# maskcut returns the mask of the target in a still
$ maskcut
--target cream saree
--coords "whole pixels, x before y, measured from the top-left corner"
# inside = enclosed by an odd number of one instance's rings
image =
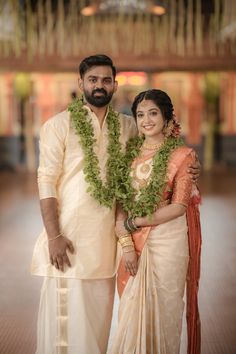
[[[147,227],[133,234],[136,251],[140,255],[137,276],[129,278],[128,274],[124,272],[124,265],[122,260],[118,276],[118,290],[121,296],[119,311],[119,322],[109,354],[178,354],[180,349],[180,343],[184,305],[183,298],[189,263],[189,248],[188,229],[186,215],[185,215],[153,228]],[[191,180],[187,173],[187,166],[194,157],[190,149],[184,147],[178,149],[173,153],[168,166],[168,182],[163,198],[163,204],[174,203],[188,204],[191,196],[195,193]],[[133,174],[135,183],[146,180],[145,173],[149,175],[148,163],[151,167],[152,159],[148,156],[133,163]]]

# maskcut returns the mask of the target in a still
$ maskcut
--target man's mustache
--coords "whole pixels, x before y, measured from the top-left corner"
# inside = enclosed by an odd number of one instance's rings
[[[102,89],[97,88],[98,89],[94,89],[92,92],[92,96],[93,95],[96,93],[104,93],[102,94],[107,95],[107,93],[105,89],[101,88]]]

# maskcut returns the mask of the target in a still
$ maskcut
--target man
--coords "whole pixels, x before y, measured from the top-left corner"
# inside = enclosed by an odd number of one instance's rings
[[[38,171],[38,180],[41,210],[45,228],[35,246],[32,264],[32,273],[45,277],[41,293],[38,324],[37,354],[106,354],[112,314],[117,263],[116,258],[116,238],[114,232],[115,213],[114,196],[114,185],[117,163],[128,139],[136,134],[136,127],[132,117],[125,117],[114,112],[108,105],[114,93],[117,89],[116,70],[110,58],[104,55],[96,55],[84,59],[79,66],[80,74],[79,85],[86,102],[76,101],[70,106],[69,111],[62,112],[46,122],[42,128],[40,136],[40,163]]]

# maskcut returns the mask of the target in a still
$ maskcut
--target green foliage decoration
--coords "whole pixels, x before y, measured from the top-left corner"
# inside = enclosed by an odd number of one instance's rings
[[[115,112],[110,105],[106,120],[108,129],[108,144],[107,149],[108,157],[106,167],[106,181],[102,182],[98,157],[94,151],[94,145],[96,141],[92,124],[91,119],[88,114],[88,110],[84,106],[83,99],[75,99],[68,107],[75,130],[79,137],[79,141],[83,150],[84,156],[84,168],[85,180],[88,182],[89,186],[87,191],[102,205],[109,208],[113,206],[117,181],[118,172],[120,169],[120,163],[123,158],[122,147],[119,140],[120,136],[120,130],[119,113]]]

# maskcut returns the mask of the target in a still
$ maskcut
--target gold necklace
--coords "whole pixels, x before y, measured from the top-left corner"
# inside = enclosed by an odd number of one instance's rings
[[[148,143],[144,141],[142,146],[141,149],[144,150],[142,149],[151,150],[157,150],[163,145],[164,141],[160,143],[154,144],[148,144]]]

